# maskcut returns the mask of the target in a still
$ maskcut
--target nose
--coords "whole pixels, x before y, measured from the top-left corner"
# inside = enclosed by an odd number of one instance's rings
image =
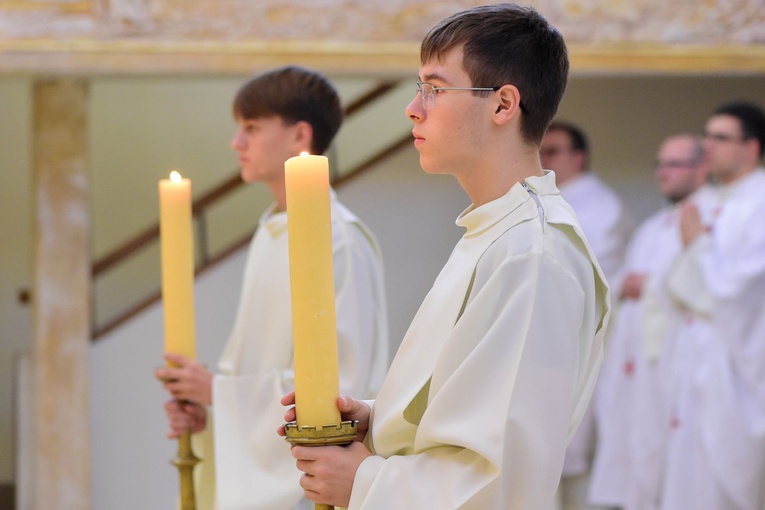
[[[408,118],[414,122],[424,119],[425,115],[425,110],[422,105],[421,93],[418,91],[412,100],[405,109],[405,113]]]
[[[230,144],[231,148],[235,150],[239,150],[243,149],[245,144],[243,134],[242,129],[238,129],[231,140]]]

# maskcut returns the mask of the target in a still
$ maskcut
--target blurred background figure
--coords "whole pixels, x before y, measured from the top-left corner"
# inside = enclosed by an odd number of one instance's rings
[[[701,138],[690,134],[677,134],[664,139],[656,157],[655,174],[658,189],[669,204],[640,224],[629,244],[622,279],[613,283],[612,292],[619,300],[618,310],[593,404],[597,431],[597,438],[588,498],[592,504],[611,509],[654,508],[658,497],[659,482],[667,436],[667,382],[660,367],[668,362],[666,354],[668,329],[679,314],[665,290],[665,279],[673,260],[681,249],[679,228],[680,202],[703,186],[705,179]]]
[[[668,446],[661,501],[661,510],[689,509],[700,510],[758,510],[762,509],[765,474],[765,225],[765,173],[761,165],[765,143],[765,115],[760,107],[751,103],[735,102],[722,105],[707,119],[704,137],[705,164],[718,189],[682,205],[680,217],[681,251],[674,262],[667,281],[670,293],[686,314],[679,323],[674,341]]]
[[[586,136],[579,127],[564,121],[554,121],[549,125],[540,147],[540,157],[543,168],[553,170],[556,177],[556,183],[563,197],[572,207],[576,213],[589,243],[610,285],[619,280],[624,261],[626,246],[632,230],[632,223],[621,200],[616,192],[599,179],[590,168],[590,153]],[[596,435],[591,403],[566,452],[559,495],[563,509],[571,510],[588,508],[585,503],[591,463],[596,441]]]

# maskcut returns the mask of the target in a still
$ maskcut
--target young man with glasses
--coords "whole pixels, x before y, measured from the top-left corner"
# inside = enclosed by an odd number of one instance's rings
[[[427,34],[421,48],[420,86],[405,112],[414,124],[413,133],[422,168],[428,173],[454,175],[473,203],[456,221],[466,230],[412,322],[378,396],[372,404],[342,396],[337,403],[345,419],[359,419],[360,440],[345,447],[292,447],[298,468],[305,472],[300,482],[309,500],[356,509],[440,509],[521,510],[550,508],[559,482],[566,446],[587,405],[603,354],[602,336],[609,317],[608,287],[570,206],[561,199],[552,173],[543,171],[539,159],[539,145],[547,125],[554,116],[566,85],[568,62],[565,44],[559,32],[533,9],[508,3],[474,8],[446,18]],[[292,405],[295,395],[286,395],[282,403]],[[286,419],[295,418],[294,407],[287,412]]]
[[[687,314],[676,332],[673,372],[670,430],[660,509],[692,508],[699,510],[760,510],[765,500],[765,313],[765,172],[761,165],[765,143],[765,115],[760,107],[745,101],[721,105],[706,122],[704,141],[705,165],[717,184],[717,192],[703,200],[689,201],[682,206],[680,219],[681,249],[668,278],[668,291]]]

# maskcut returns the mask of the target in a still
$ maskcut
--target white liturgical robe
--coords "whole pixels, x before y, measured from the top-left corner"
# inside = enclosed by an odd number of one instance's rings
[[[616,311],[609,339],[608,348],[593,400],[598,436],[589,489],[589,501],[598,505],[631,508],[628,502],[636,484],[641,494],[648,492],[655,496],[656,483],[663,461],[667,423],[664,404],[667,399],[661,395],[665,385],[658,367],[659,357],[666,344],[668,329],[676,318],[673,303],[664,290],[665,278],[672,262],[681,249],[679,226],[679,209],[675,206],[668,206],[652,216],[640,225],[628,246],[624,275],[634,274],[643,276],[643,287],[639,299],[623,299]]]
[[[506,195],[480,207],[467,209],[456,222],[466,230],[412,322],[374,404],[367,442],[375,455],[364,460],[356,473],[348,510],[415,509],[527,510],[547,508],[552,503],[561,474],[566,445],[586,409],[603,355],[603,334],[609,315],[608,288],[572,210],[559,195],[552,171],[541,177],[531,177],[513,186]]]
[[[238,311],[231,335],[219,362],[220,375],[215,376],[213,389],[214,440],[218,510],[283,510],[295,507],[304,497],[298,482],[300,476],[286,442],[276,434],[276,428],[282,423],[285,410],[280,404],[280,398],[294,387],[293,349],[286,212],[267,212],[261,218],[259,227],[250,245]],[[388,368],[387,318],[381,255],[376,241],[370,231],[332,194],[331,207],[340,381],[340,391],[344,394],[374,396]]]
[[[591,171],[589,171],[569,179],[559,187],[561,195],[574,210],[593,253],[600,265],[609,284],[613,289],[621,279],[627,245],[632,231],[633,224],[617,194]],[[594,410],[591,406],[587,411],[567,450],[564,464],[563,475],[570,476],[584,473],[589,470],[596,442],[596,432]]]
[[[672,268],[668,281],[670,293],[688,310],[688,318],[678,334],[671,430],[661,509],[667,510],[691,508],[695,510],[760,510],[764,502],[765,478],[765,227],[765,174],[761,168],[720,189],[716,202],[702,208],[710,219],[709,232],[701,235],[681,253]]]
[[[627,247],[634,225],[617,193],[590,171],[571,179],[559,187],[561,195],[574,210],[593,253],[597,259],[609,283],[613,287],[620,279],[624,265]]]

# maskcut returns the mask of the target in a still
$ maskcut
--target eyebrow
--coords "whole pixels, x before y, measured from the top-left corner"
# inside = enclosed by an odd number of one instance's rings
[[[436,81],[440,81],[446,84],[449,84],[449,81],[442,76],[437,73],[428,73],[430,74],[426,74],[423,78],[418,75],[419,80],[425,82]]]

